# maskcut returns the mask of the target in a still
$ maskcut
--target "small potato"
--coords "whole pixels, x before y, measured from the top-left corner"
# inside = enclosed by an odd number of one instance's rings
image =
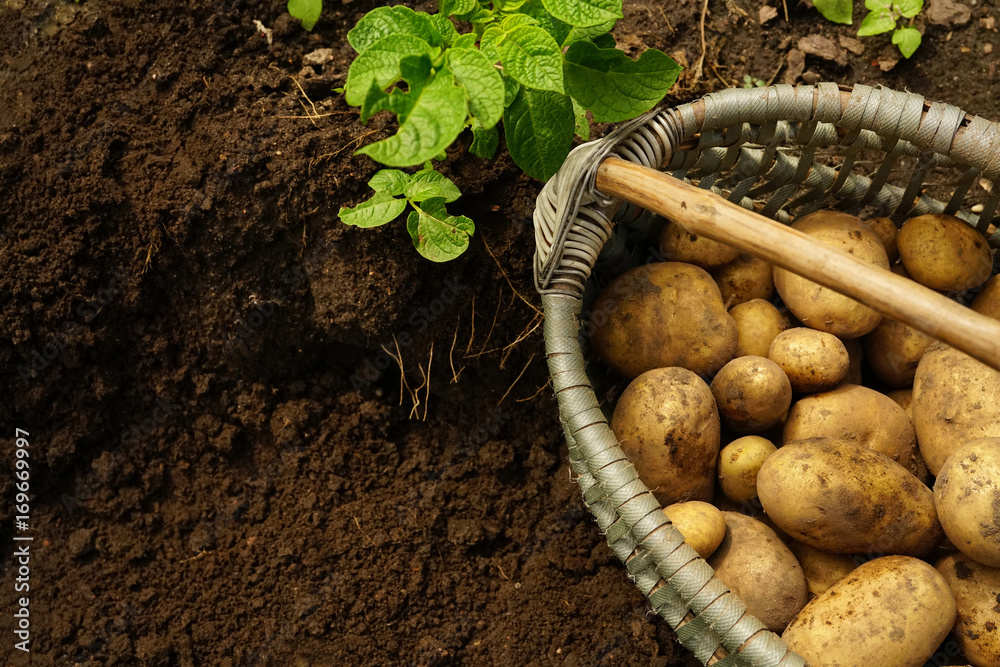
[[[849,361],[849,365],[848,370],[842,381],[850,384],[863,385],[863,369],[865,356],[862,345],[859,339],[846,339],[840,339],[848,353]]]
[[[989,567],[1000,567],[1000,438],[983,438],[964,443],[946,460],[937,477],[934,487],[934,496],[940,522],[951,543],[965,555]]]
[[[693,548],[702,558],[707,559],[712,555],[725,537],[726,529],[726,523],[722,512],[713,505],[705,502],[698,501],[680,502],[664,507],[663,512],[672,523],[685,537],[685,542]]]
[[[782,439],[784,443],[816,437],[828,437],[851,441],[886,456],[902,466],[919,479],[925,480],[927,471],[918,450],[915,431],[904,409],[887,396],[866,387],[843,384],[833,390],[804,397],[794,404],[785,422]]]
[[[917,366],[928,346],[934,341],[932,337],[896,320],[886,318],[871,332],[863,337],[865,353],[871,369],[877,378],[890,387],[899,388],[912,385]]]
[[[743,503],[757,497],[757,475],[766,458],[778,450],[769,440],[758,436],[746,436],[736,440],[724,447],[720,453],[718,472],[719,482],[724,495],[735,503]]]
[[[899,255],[897,244],[897,240],[898,230],[894,222],[889,217],[877,217],[862,221],[866,224],[875,232],[881,241],[886,251],[888,260],[892,264],[898,259]]]
[[[689,232],[676,222],[668,221],[659,237],[659,249],[666,261],[685,262],[695,265],[707,270],[715,269],[730,263],[739,256],[739,250],[718,242]]]
[[[953,216],[941,214],[929,214],[912,218],[903,225],[898,235],[897,242],[901,260],[912,279],[932,289],[949,292],[969,289],[983,284],[990,276],[993,264],[992,253],[985,237],[970,225]]]
[[[736,305],[729,311],[736,323],[737,329],[737,338],[736,357],[749,356],[767,357],[772,340],[787,328],[787,322],[777,308],[770,303],[761,299],[755,299]]]
[[[782,299],[795,316],[806,326],[844,338],[856,338],[874,329],[882,319],[881,314],[864,304],[777,266],[774,270],[775,287]],[[887,270],[890,266],[882,242],[872,229],[854,216],[834,211],[819,211],[802,217],[792,224],[792,228],[809,235],[822,244],[851,253],[857,259]]]
[[[729,428],[739,433],[754,433],[762,431],[779,422],[786,414],[791,403],[792,389],[787,376],[775,362],[763,357],[747,356],[732,360],[721,369],[711,383],[711,389],[723,421]]]
[[[971,304],[971,308],[975,311],[996,319],[1000,319],[1000,275],[996,275],[990,279],[976,296]]]
[[[715,401],[707,384],[693,372],[677,367],[648,371],[632,381],[621,395],[611,419],[611,427],[627,456],[634,465],[639,476],[662,505],[691,500],[712,501],[717,459],[720,446],[720,423]]]
[[[796,557],[803,569],[811,597],[817,596],[842,579],[855,569],[862,561],[855,556],[843,554],[830,554],[816,549],[806,544],[794,540],[788,547]]]
[[[748,254],[741,254],[737,259],[714,271],[712,275],[720,290],[722,299],[727,308],[755,299],[771,300],[775,293],[773,278],[773,267],[770,263]]]
[[[865,563],[811,601],[796,617],[782,635],[782,639],[812,667],[922,667],[949,633],[956,618],[956,605],[945,579],[930,565],[915,558],[903,556],[886,556]]]
[[[626,272],[610,283],[595,301],[589,321],[595,324],[591,339],[596,354],[612,369],[628,377],[635,377],[651,369],[680,366],[706,377],[716,372],[734,356],[737,340],[736,323],[723,307],[717,286],[704,270],[689,264],[669,262],[643,265]]]
[[[1000,593],[1000,569],[987,567],[961,554],[951,554],[937,561],[935,567],[948,584],[956,602],[957,616],[952,636],[958,643],[964,656],[976,667],[995,667],[1000,664],[1000,607],[997,603],[997,597]]]
[[[901,466],[886,457],[853,442],[831,438],[813,438],[787,443],[765,461],[759,472],[757,482],[758,498],[768,516],[792,537],[822,551],[847,554],[878,553],[922,555],[934,548],[942,536],[931,490]]]
[[[940,343],[934,343],[925,353],[918,366],[913,385],[913,421],[921,453],[931,473],[937,475],[946,460],[963,442],[975,439],[1000,436],[1000,373],[963,353]]]
[[[834,335],[802,327],[782,331],[772,342],[768,355],[787,375],[793,389],[800,393],[811,393],[831,389],[840,383],[850,368],[850,358],[844,343]]]
[[[912,408],[913,393],[912,388],[894,390],[886,395],[899,405],[906,413],[912,424],[913,419]]]
[[[747,610],[770,630],[780,632],[807,602],[807,586],[801,567],[789,549],[772,530],[759,521],[735,512],[723,512],[728,529],[723,542],[708,561],[721,581],[746,604]]]

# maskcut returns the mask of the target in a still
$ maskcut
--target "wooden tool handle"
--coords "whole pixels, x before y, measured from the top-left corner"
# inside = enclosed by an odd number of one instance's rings
[[[971,310],[934,291],[903,277],[859,260],[850,254],[824,245],[801,232],[747,210],[712,193],[655,170],[613,157],[605,160],[599,167],[595,186],[601,193],[619,197],[678,222],[688,231],[732,246],[864,303],[886,316],[909,325],[970,355],[1000,371],[1000,322]]]

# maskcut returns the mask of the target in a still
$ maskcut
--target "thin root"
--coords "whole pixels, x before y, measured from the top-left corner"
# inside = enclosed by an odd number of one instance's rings
[[[453,377],[451,381],[452,384],[457,384],[461,373],[464,369],[464,366],[456,373],[453,355],[457,340],[457,336],[460,323],[460,320],[456,320],[456,326],[451,347],[449,353],[449,359],[451,370],[453,374]]]
[[[515,294],[527,305],[537,313],[541,314],[542,311],[519,293],[513,285],[506,271],[496,258],[489,246],[484,235],[481,232],[480,235],[487,250],[491,257],[497,265],[500,271]]]
[[[703,66],[707,50],[705,35],[705,23],[708,10],[708,0],[704,0],[700,17],[699,28],[701,47],[701,53],[695,65],[692,69],[692,74],[693,84],[701,80],[703,73]]]
[[[533,400],[539,396],[551,383],[551,378],[546,383],[541,386],[532,396],[525,398],[515,400],[516,403],[527,402]]]
[[[497,404],[497,408],[502,404],[513,388],[518,382],[524,374],[537,354],[533,353],[525,365],[521,372],[510,386],[503,396]]]

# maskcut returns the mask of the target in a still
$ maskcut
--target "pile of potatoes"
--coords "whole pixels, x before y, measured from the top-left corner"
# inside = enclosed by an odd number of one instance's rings
[[[712,240],[690,234],[677,222],[667,222],[658,242],[665,261],[641,265],[616,278],[598,296],[592,308],[592,348],[605,364],[630,380],[615,406],[610,425],[639,475],[660,501],[668,518],[754,615],[813,666],[920,667],[926,664],[1000,667],[1000,372],[854,300]],[[899,230],[887,217],[864,220],[841,212],[820,211],[799,218],[792,226],[828,246],[957,298],[980,286],[971,308],[1000,320],[1000,277],[993,276],[994,256],[985,238],[966,223],[947,215],[925,215],[908,219]]]

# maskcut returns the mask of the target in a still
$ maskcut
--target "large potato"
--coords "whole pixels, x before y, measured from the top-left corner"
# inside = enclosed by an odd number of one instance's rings
[[[736,512],[723,512],[727,526],[726,537],[708,562],[714,569],[716,576],[745,603],[748,611],[772,631],[780,632],[807,602],[807,586],[801,567],[789,549],[772,530],[759,521]]]
[[[771,300],[775,293],[773,278],[773,266],[764,260],[748,254],[741,254],[738,258],[721,268],[714,271],[712,275],[720,290],[722,299],[727,308],[755,299]]]
[[[782,332],[786,330],[788,322],[775,306],[762,299],[754,299],[732,307],[729,311],[737,326],[737,338],[736,357],[749,356],[767,357],[772,340]]]
[[[877,326],[882,317],[878,312],[857,301],[777,266],[774,271],[775,287],[782,299],[795,316],[808,327],[846,338],[854,338],[866,334]],[[890,266],[882,242],[873,230],[854,216],[834,211],[820,211],[805,216],[793,223],[793,228],[810,236],[819,243],[850,253],[859,260],[888,270]]]
[[[947,583],[955,599],[957,612],[953,635],[965,657],[976,667],[995,667],[1000,664],[1000,606],[997,601],[1000,596],[1000,569],[987,567],[961,554],[953,554],[944,557],[935,563],[935,567]]]
[[[928,346],[934,341],[932,337],[896,320],[885,318],[877,327],[863,338],[866,357],[873,372],[882,382],[892,388],[900,388],[912,385],[917,366]]]
[[[922,667],[949,633],[956,617],[956,605],[945,579],[930,565],[915,558],[903,556],[888,556],[865,563],[809,603],[782,634],[782,639],[812,667]]]
[[[681,501],[698,500],[711,501],[713,497],[716,465],[720,444],[720,423],[715,401],[707,384],[691,371],[675,367],[649,371],[634,379],[624,391],[615,408],[611,422],[611,427],[641,479],[650,488],[662,506]]]
[[[707,270],[718,268],[731,262],[739,256],[739,250],[713,240],[689,232],[676,222],[668,221],[659,237],[659,248],[665,260],[691,263]]]
[[[911,422],[913,421],[912,410],[912,405],[913,395],[912,388],[894,390],[886,395],[899,405],[906,413]]]
[[[757,475],[766,458],[778,450],[768,439],[757,436],[746,436],[733,441],[724,447],[720,453],[718,469],[719,483],[724,495],[735,503],[744,503],[756,497]]]
[[[959,351],[936,342],[925,353],[918,366],[913,385],[913,420],[921,453],[931,473],[937,475],[946,460],[960,444],[970,440],[989,437],[1000,437],[1000,373]]]
[[[888,260],[892,265],[898,258],[899,254],[897,244],[898,229],[893,221],[887,217],[877,217],[862,221],[872,228],[881,241],[886,251]]]
[[[897,237],[897,244],[902,262],[913,280],[933,289],[943,291],[956,291],[968,289],[981,285],[990,277],[993,263],[991,250],[985,237],[970,225],[953,216],[941,214],[928,214],[912,218],[903,225]]]
[[[680,366],[703,376],[714,374],[734,356],[737,338],[736,324],[723,306],[718,287],[704,270],[689,264],[670,262],[637,267],[616,278],[598,297],[594,304],[590,320],[595,326],[591,339],[597,355],[614,370],[628,377],[634,377],[651,369]]]
[[[819,595],[849,574],[863,561],[855,556],[844,554],[832,554],[821,551],[801,542],[795,541],[788,545],[803,569],[811,597]]]
[[[662,510],[677,530],[683,534],[686,542],[703,558],[707,559],[712,555],[725,537],[726,529],[726,523],[722,512],[712,504],[700,501],[691,501],[669,505]]]
[[[988,567],[1000,567],[1000,438],[986,438],[965,442],[946,460],[935,481],[934,496],[940,522],[951,543],[964,554]]]
[[[889,397],[866,387],[845,384],[831,391],[804,397],[792,406],[784,425],[783,443],[815,437],[828,437],[852,441],[886,456],[901,465],[920,480],[925,480],[927,471],[918,450],[914,428],[904,409]]]
[[[971,307],[975,311],[996,319],[1000,319],[1000,274],[990,278],[973,300]]]
[[[810,393],[831,389],[841,382],[850,368],[850,358],[844,343],[834,335],[802,327],[797,327],[783,332],[774,338],[768,353],[768,358],[778,364],[788,377],[793,389],[800,393]]]
[[[853,442],[829,438],[812,438],[786,444],[765,461],[758,475],[757,486],[758,498],[768,516],[793,538],[820,550],[832,553],[921,555],[930,551],[939,542],[942,535],[935,510],[933,493],[906,469],[884,456]]]
[[[787,376],[775,362],[763,357],[745,356],[732,360],[723,367],[711,382],[711,389],[724,424],[738,433],[758,433],[776,424],[784,418],[791,403],[792,389]]]

